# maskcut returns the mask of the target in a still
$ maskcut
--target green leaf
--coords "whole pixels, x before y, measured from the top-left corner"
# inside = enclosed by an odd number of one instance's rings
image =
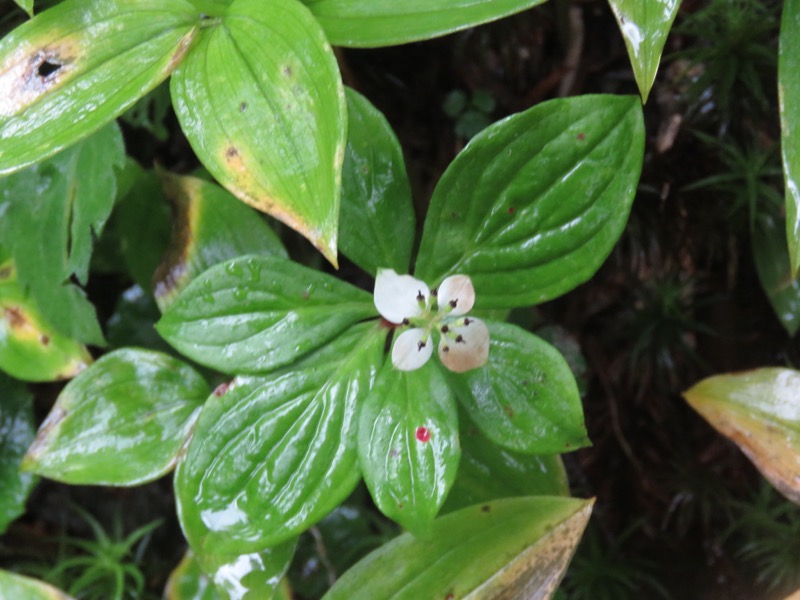
[[[345,98],[336,60],[321,28],[306,8],[296,0],[235,0],[216,25],[204,30],[196,46],[176,70],[171,82],[174,106],[182,127],[199,158],[217,180],[245,202],[276,217],[309,239],[331,263],[336,264],[339,201],[347,124]]]
[[[440,518],[434,522],[430,539],[422,540],[405,533],[369,555],[339,579],[322,600],[414,600],[424,598],[457,598],[467,600],[498,598],[551,598],[572,556],[590,516],[593,501],[568,498],[536,497],[505,499],[467,508]]]
[[[164,592],[164,600],[222,600],[222,597],[208,577],[202,570],[192,551],[188,550],[181,561],[169,576]]]
[[[240,202],[223,188],[195,177],[183,177],[163,172],[161,177],[166,195],[171,203],[173,211],[172,237],[168,250],[155,275],[155,298],[162,312],[172,303],[177,295],[189,282],[215,264],[246,254],[261,254],[287,257],[286,251],[277,236],[257,212]]]
[[[394,368],[391,361],[387,361],[382,369],[372,390],[363,402],[359,419],[358,446],[359,460],[365,481],[376,504],[383,513],[411,531],[423,535],[427,533],[455,478],[460,456],[458,436],[458,419],[454,396],[439,368],[433,361],[414,371],[400,371]]]
[[[4,532],[9,524],[24,512],[26,500],[36,481],[35,476],[20,471],[20,465],[23,455],[35,436],[32,396],[22,384],[0,373],[0,535]]]
[[[757,271],[761,285],[767,295],[776,315],[790,336],[794,336],[800,327],[800,280],[792,274],[786,239],[784,235],[785,227],[783,221],[762,214],[756,225],[753,237],[752,247]]]
[[[462,455],[457,476],[441,512],[447,513],[468,506],[502,498],[528,496],[551,495],[569,496],[569,489],[566,472],[560,456],[556,455],[539,456],[514,452],[500,447],[482,434],[466,415],[461,414],[460,440]]]
[[[0,174],[9,173],[42,160],[86,137],[119,115],[168,76],[190,46],[199,22],[197,13],[190,3],[183,0],[116,0],[112,2],[87,2],[83,0],[67,0],[43,12],[14,30],[0,41],[0,96],[4,99],[0,109],[0,138],[4,140],[0,153]]]
[[[156,479],[173,468],[192,431],[201,406],[209,391],[207,384],[194,370],[174,358],[160,353],[135,349],[121,349],[105,355],[66,386],[39,431],[23,462],[23,468],[52,479],[72,484],[114,485],[131,486]]]
[[[485,366],[460,375],[450,375],[449,380],[459,399],[477,426],[495,443],[518,452],[537,454],[550,454],[571,451],[589,444],[583,420],[583,415],[579,392],[573,375],[565,359],[555,348],[532,334],[513,325],[486,321],[490,334],[489,360]]]
[[[136,284],[122,293],[117,302],[114,312],[109,319],[106,326],[109,346],[114,349],[125,347],[134,347],[171,353],[173,350],[156,331],[154,326],[161,314],[152,296],[148,294]]]
[[[17,5],[27,13],[29,17],[33,17],[33,12],[34,4],[33,0],[14,0]]]
[[[346,89],[348,118],[348,138],[343,169],[341,216],[339,224],[341,252],[371,275],[375,276],[378,268],[391,268],[400,273],[408,273],[416,229],[410,186],[399,142],[386,119],[368,100],[350,88]]]
[[[74,276],[81,285],[87,282],[89,265],[94,237],[99,236],[112,209],[116,194],[115,166],[123,164],[124,152],[120,130],[113,124],[46,161],[0,181],[0,202],[9,204],[2,226],[16,261],[20,284],[31,292],[45,318],[64,334],[81,342],[102,345],[103,337],[92,306],[80,288],[69,282]]]
[[[279,257],[245,256],[215,266],[191,282],[168,308],[156,326],[160,334],[177,350],[199,363],[227,373],[253,373],[266,372],[290,363],[305,354],[322,346],[356,322],[376,314],[371,295],[328,275]]]
[[[541,0],[409,0],[402,2],[394,0],[303,0],[320,23],[332,44],[341,46],[364,47],[388,46],[432,38],[499,19],[545,2]]]
[[[626,45],[636,81],[642,97],[642,102],[646,102],[658,69],[663,48],[680,4],[680,0],[608,0],[615,16]]]
[[[767,479],[786,497],[800,505],[800,412],[800,371],[780,368],[764,368],[740,373],[714,376],[703,380],[684,393],[685,400],[716,429],[737,444]]]
[[[71,598],[61,591],[41,581],[20,575],[4,570],[0,570],[0,597],[11,599],[40,600],[71,600]]]
[[[475,286],[477,308],[507,308],[543,302],[567,292],[592,276],[612,249],[625,226],[641,170],[644,142],[644,131],[640,98],[599,95],[552,100],[496,123],[474,138],[450,165],[435,190],[427,216],[416,267],[416,276],[434,286],[448,274],[463,273],[470,276]]]
[[[186,457],[177,470],[175,486],[179,513],[185,534],[195,551],[203,553],[236,553],[258,551],[285,542],[315,523],[347,497],[359,480],[356,447],[356,407],[359,400],[371,386],[382,361],[387,330],[373,323],[357,326],[305,360],[267,378],[237,377],[227,388],[220,388],[204,407]]]
[[[85,347],[74,340],[66,337],[56,331],[45,321],[32,298],[22,290],[17,280],[16,269],[12,260],[0,265],[0,369],[19,379],[38,382],[68,379],[76,375],[93,361]]]
[[[783,6],[783,13],[781,23],[778,75],[778,81],[781,127],[781,143],[786,193],[787,234],[792,274],[797,275],[800,270],[800,0],[786,0]]]

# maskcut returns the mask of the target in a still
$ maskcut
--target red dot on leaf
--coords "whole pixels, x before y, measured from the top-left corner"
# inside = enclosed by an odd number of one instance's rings
[[[416,431],[416,439],[423,443],[427,443],[430,439],[430,432],[425,426],[419,426]]]
[[[213,392],[214,397],[222,397],[227,391],[231,384],[231,382],[226,382],[217,386]]]

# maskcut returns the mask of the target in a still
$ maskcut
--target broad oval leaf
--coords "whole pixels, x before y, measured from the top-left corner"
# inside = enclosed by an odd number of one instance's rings
[[[500,500],[470,507],[437,519],[433,524],[430,539],[422,540],[405,533],[367,556],[338,580],[322,600],[415,600],[423,598],[454,598],[476,600],[524,598],[528,600],[543,600],[552,597],[572,556],[590,516],[593,500],[549,497],[528,497]]]
[[[192,546],[199,554],[257,552],[290,539],[323,517],[351,492],[359,480],[356,447],[356,405],[371,386],[383,358],[383,346],[387,330],[375,324],[364,324],[356,327],[307,359],[267,378],[237,377],[227,388],[217,391],[204,407],[186,457],[177,470],[175,488],[181,524]]]
[[[200,20],[195,8],[187,0],[120,0],[101,2],[67,0],[41,13],[0,40],[0,174],[9,173],[44,159],[87,136],[122,113],[138,99],[167,77],[189,48]]]
[[[0,570],[0,597],[11,599],[40,600],[72,600],[64,592],[44,582],[4,570]]]
[[[754,230],[751,245],[760,282],[776,315],[790,336],[794,336],[800,327],[800,278],[793,276],[786,240],[784,223],[766,215],[761,215]]]
[[[375,276],[379,268],[391,268],[400,273],[408,273],[416,229],[414,209],[411,199],[411,190],[399,142],[385,117],[365,98],[350,88],[346,90],[348,112],[348,138],[343,168],[342,201],[339,227],[341,252],[371,275]]]
[[[215,266],[191,282],[168,308],[156,326],[160,334],[179,351],[199,363],[227,373],[253,373],[266,372],[287,364],[323,345],[356,322],[376,314],[371,295],[331,276],[279,257],[245,256]]]
[[[433,520],[442,505],[455,478],[460,456],[458,433],[458,419],[454,396],[438,366],[432,361],[414,371],[400,371],[395,369],[391,361],[387,361],[380,373],[372,390],[364,400],[360,410],[358,437],[359,460],[365,481],[376,504],[383,513],[411,531],[423,535],[427,534]]]
[[[573,375],[565,359],[554,347],[531,333],[509,324],[487,321],[490,333],[489,359],[485,366],[460,375],[449,375],[450,382],[460,401],[478,427],[495,443],[518,452],[538,454],[551,454],[571,451],[589,444],[584,424],[579,391]]]
[[[9,524],[24,512],[26,500],[36,481],[32,474],[19,471],[21,460],[27,448],[35,437],[35,427],[33,413],[33,399],[23,385],[0,372],[0,535],[4,532]]]
[[[460,441],[462,453],[457,476],[441,511],[450,512],[471,505],[507,497],[569,495],[569,487],[565,469],[560,455],[534,455],[518,453],[501,447],[482,434],[466,415],[460,414]]]
[[[204,30],[195,48],[177,68],[171,82],[174,106],[182,127],[199,158],[218,181],[246,203],[277,218],[307,237],[335,266],[336,258],[341,171],[346,139],[346,108],[343,88],[336,60],[321,28],[305,6],[296,0],[235,0],[216,25]]]
[[[781,24],[778,75],[779,105],[781,124],[781,144],[785,181],[786,199],[787,235],[791,264],[792,274],[797,275],[800,270],[800,0],[785,0]]]
[[[400,2],[393,0],[303,0],[323,27],[328,38],[334,45],[358,47],[375,47],[402,44],[436,37],[499,19],[545,2],[542,0],[407,0]]]
[[[785,496],[800,505],[800,371],[780,368],[763,368],[741,373],[714,376],[701,381],[684,393],[685,400],[697,411],[718,431],[736,443],[767,479]]]
[[[72,378],[92,363],[92,358],[84,346],[54,330],[44,319],[30,295],[25,293],[17,280],[16,269],[12,260],[0,265],[0,369],[19,379],[38,382]]]
[[[172,204],[173,214],[173,227],[171,241],[166,254],[155,275],[155,297],[162,312],[172,302],[177,294],[194,278],[215,264],[246,254],[261,254],[287,257],[286,252],[277,236],[257,212],[240,202],[223,188],[195,177],[179,176],[163,172],[161,177],[166,195]]]
[[[608,0],[623,36],[643,102],[647,100],[658,69],[664,45],[679,8],[680,0]]]
[[[474,138],[450,165],[437,186],[429,208],[416,267],[416,276],[434,286],[450,273],[469,274],[476,288],[476,308],[509,308],[542,302],[559,296],[591,277],[604,261],[624,229],[639,177],[643,158],[644,134],[641,105],[639,97],[598,95],[552,100],[496,123]]]
[[[137,349],[123,349],[105,355],[66,386],[39,431],[23,462],[24,469],[64,483],[131,486],[158,478],[173,468],[192,431],[201,406],[209,391],[208,386],[199,374],[183,363],[165,354]]]
[[[164,600],[222,600],[222,596],[217,591],[213,583],[201,568],[192,551],[188,550],[176,568],[171,572],[164,591]]]

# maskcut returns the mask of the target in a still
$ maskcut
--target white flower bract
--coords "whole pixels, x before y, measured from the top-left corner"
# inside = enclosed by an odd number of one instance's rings
[[[390,269],[380,269],[377,274],[374,293],[374,303],[381,316],[388,321],[402,327],[408,327],[396,337],[392,350],[392,361],[395,368],[406,371],[417,369],[426,363],[432,355],[435,335],[439,337],[438,354],[443,364],[452,371],[461,373],[483,366],[488,359],[489,347],[489,330],[480,319],[465,316],[475,304],[475,291],[471,280],[468,276],[459,274],[450,276],[443,280],[438,289],[432,290],[423,282],[409,275],[400,275]]]

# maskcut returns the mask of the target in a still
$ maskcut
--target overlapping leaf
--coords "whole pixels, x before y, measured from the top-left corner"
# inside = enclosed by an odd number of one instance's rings
[[[800,278],[793,276],[784,232],[785,228],[782,220],[777,220],[762,214],[753,233],[752,246],[757,271],[762,287],[766,293],[776,315],[790,336],[794,336],[800,327]]]
[[[386,329],[372,323],[357,326],[306,360],[266,378],[236,377],[227,389],[219,391],[206,403],[186,458],[177,471],[176,492],[183,529],[195,551],[201,553],[228,553],[257,552],[290,539],[327,514],[352,491],[359,479],[356,450],[356,410],[365,393],[369,390],[382,361]]]
[[[65,593],[46,583],[41,581],[4,570],[0,570],[0,593],[2,597],[11,599],[40,600],[72,600]]]
[[[197,362],[227,373],[253,373],[266,372],[289,363],[322,346],[356,322],[376,314],[371,295],[325,274],[282,258],[262,256],[245,256],[213,267],[191,282],[170,306],[156,326],[160,334],[179,351]]]
[[[130,107],[134,102],[167,77],[189,48],[199,22],[197,11],[187,0],[119,0],[100,2],[67,0],[39,14],[0,40],[0,154],[0,174],[9,173],[46,158],[94,132]]]
[[[785,181],[786,199],[787,232],[792,274],[797,275],[800,270],[800,0],[785,0],[781,24],[778,81],[781,127],[781,143]]]
[[[204,30],[195,48],[177,68],[171,82],[174,107],[186,135],[200,159],[217,180],[245,202],[276,217],[308,238],[334,265],[336,258],[341,172],[346,136],[346,108],[343,88],[336,60],[321,28],[305,6],[296,0],[235,0],[213,26]]]
[[[124,349],[107,354],[69,383],[60,395],[23,462],[24,468],[50,478],[72,484],[135,485],[158,478],[173,467],[192,430],[203,401],[208,396],[208,385],[194,370],[177,360],[161,353],[132,349]]]
[[[624,228],[638,182],[643,157],[644,135],[640,98],[594,95],[548,101],[493,125],[474,138],[449,167],[436,187],[426,220],[416,270],[417,277],[434,285],[450,273],[467,273],[475,283],[477,308],[494,308],[523,306],[552,299],[576,287],[595,273],[616,242]]]

